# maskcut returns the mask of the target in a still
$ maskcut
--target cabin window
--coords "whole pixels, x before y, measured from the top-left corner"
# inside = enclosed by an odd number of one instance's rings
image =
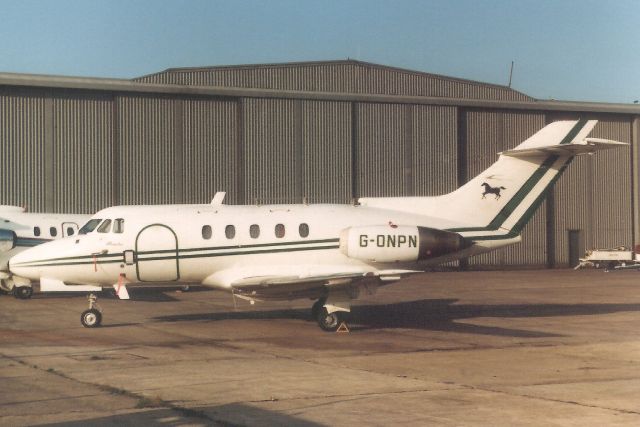
[[[304,223],[303,223],[299,225],[299,235],[304,238],[308,237],[309,233],[309,228],[308,224]]]
[[[68,227],[66,231],[67,235],[67,236],[71,236],[74,235],[75,231],[72,227]]]
[[[90,219],[79,231],[79,235],[87,234],[95,230],[98,225],[103,220],[99,219]]]
[[[108,219],[105,219],[102,224],[98,227],[97,232],[102,233],[107,233],[110,231],[111,227],[112,220]]]
[[[231,225],[227,225],[225,228],[225,235],[227,239],[232,239],[235,237],[236,229],[235,231],[235,226]]]
[[[119,218],[114,221],[113,230],[114,233],[123,233],[124,231],[124,219],[120,218]]]
[[[36,226],[34,228],[34,236],[36,237],[40,236],[41,232],[40,227]]]
[[[275,236],[278,238],[283,238],[285,235],[285,226],[282,224],[277,224],[275,227]]]
[[[211,238],[212,236],[212,229],[210,225],[203,225],[202,228],[201,232],[202,234],[202,238],[207,240]]]
[[[52,237],[56,237],[57,235],[57,229],[54,227],[50,227],[50,236]]]
[[[260,234],[260,230],[259,225],[255,224],[254,224],[250,226],[250,237],[255,239],[259,237]]]

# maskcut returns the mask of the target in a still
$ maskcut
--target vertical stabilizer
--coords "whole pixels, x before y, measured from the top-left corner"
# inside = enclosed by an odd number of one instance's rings
[[[586,138],[596,124],[596,120],[579,120],[575,121],[560,121],[549,124],[513,149],[502,153],[494,164],[454,192],[438,197],[378,198],[362,198],[359,203],[366,206],[397,210],[439,218],[444,218],[457,225],[449,229],[475,240],[486,240],[510,238],[518,235],[544,199],[549,189],[576,155],[614,147],[624,143]]]

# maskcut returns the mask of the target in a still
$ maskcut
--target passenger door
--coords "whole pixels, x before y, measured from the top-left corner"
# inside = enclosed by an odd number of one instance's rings
[[[179,276],[178,243],[177,237],[174,231],[169,227],[163,224],[153,224],[142,229],[139,233],[136,239],[136,265],[138,280],[142,282],[154,282],[173,281],[178,280]]]
[[[65,237],[73,236],[78,234],[79,227],[78,224],[70,222],[65,222],[63,223],[62,224],[62,236]]]

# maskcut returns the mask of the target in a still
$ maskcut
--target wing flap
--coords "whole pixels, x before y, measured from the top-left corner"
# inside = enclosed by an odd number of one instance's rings
[[[254,269],[250,272],[239,270],[218,272],[203,281],[204,285],[227,289],[237,295],[246,295],[265,298],[285,298],[290,299],[320,296],[329,289],[351,286],[355,284],[368,283],[379,285],[392,283],[408,275],[422,272],[415,270],[382,270],[373,272],[361,271],[337,271],[330,273],[325,272],[313,274],[306,269],[298,274],[279,275],[275,274],[262,274]]]

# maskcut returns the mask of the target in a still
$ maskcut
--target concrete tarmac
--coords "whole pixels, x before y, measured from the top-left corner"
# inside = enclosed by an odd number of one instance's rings
[[[310,318],[310,300],[252,305],[240,300],[236,310],[230,295],[213,291],[131,290],[132,301],[100,298],[104,314],[103,327],[93,329],[82,328],[79,318],[87,303],[84,295],[34,295],[33,300],[18,300],[8,296],[0,296],[0,425],[97,425],[101,426],[144,425],[168,426],[189,425],[318,425],[567,426],[640,425],[640,275],[636,272],[607,273],[601,271],[543,270],[539,271],[427,273],[378,290],[378,294],[356,302],[350,333],[325,333]]]

